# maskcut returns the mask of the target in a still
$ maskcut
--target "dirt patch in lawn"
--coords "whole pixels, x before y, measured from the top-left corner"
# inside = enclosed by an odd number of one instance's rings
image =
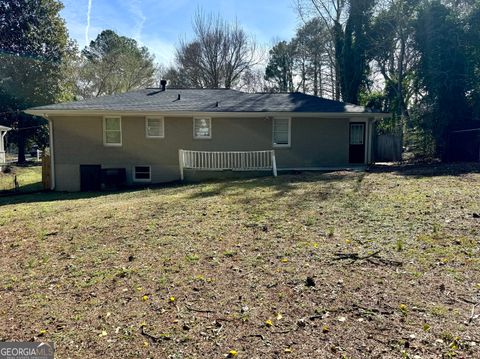
[[[116,194],[65,195],[47,194],[24,196],[21,203],[11,204],[0,199],[0,340],[41,340],[55,342],[58,357],[124,358],[221,358],[227,356],[243,358],[399,358],[480,357],[479,301],[480,281],[480,177],[478,165],[460,166],[439,167],[434,172],[430,167],[378,169],[365,173],[342,172],[323,174],[307,174],[153,189]]]

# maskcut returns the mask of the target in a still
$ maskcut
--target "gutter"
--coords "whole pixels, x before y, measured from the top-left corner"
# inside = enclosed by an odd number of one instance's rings
[[[49,129],[49,135],[50,133],[49,140],[50,152],[51,172],[51,184],[50,188],[51,190],[55,190],[56,185],[55,166],[55,162],[54,139],[53,124],[53,120],[46,118],[48,119]]]
[[[237,118],[241,117],[246,118],[275,117],[287,116],[299,118],[303,117],[340,118],[367,117],[371,118],[378,117],[383,118],[392,116],[390,114],[371,112],[248,112],[192,111],[129,111],[107,110],[42,110],[31,109],[23,111],[31,115],[44,117],[51,116],[103,116],[107,115],[128,116],[153,116],[176,117],[186,117],[205,116],[215,118]]]
[[[480,131],[480,128],[474,128],[476,129],[472,129],[460,130],[454,131],[451,133],[458,133],[473,132]]]
[[[1,153],[0,162],[0,166],[6,163],[5,150],[5,139],[6,135],[11,129],[12,128],[5,127],[0,131],[1,136],[1,140],[0,143],[1,144],[0,149],[0,155]]]

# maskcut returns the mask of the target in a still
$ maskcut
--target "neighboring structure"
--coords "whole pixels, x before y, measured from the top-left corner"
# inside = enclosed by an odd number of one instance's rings
[[[456,130],[452,131],[449,137],[447,160],[454,161],[469,161],[480,162],[480,129],[478,121],[473,121],[466,124],[464,129]]]
[[[313,170],[350,168],[372,162],[372,143],[373,125],[375,120],[388,115],[373,112],[366,108],[298,93],[283,94],[249,94],[233,90],[217,89],[166,89],[148,89],[68,103],[32,108],[25,112],[49,119],[52,163],[52,189],[71,191],[98,189],[102,186],[125,180],[128,184],[143,183],[157,183],[180,180],[184,166],[188,168],[234,170],[271,170],[275,163],[279,170]],[[270,162],[269,152],[274,154],[274,164]],[[238,152],[244,152],[243,160],[239,157]]]
[[[0,165],[4,164],[6,163],[5,148],[5,137],[7,133],[7,132],[11,130],[11,128],[3,126],[0,125]]]

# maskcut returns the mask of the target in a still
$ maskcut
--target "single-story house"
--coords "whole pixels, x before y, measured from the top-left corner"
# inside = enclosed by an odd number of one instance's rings
[[[372,163],[372,138],[374,121],[387,115],[373,112],[367,108],[299,93],[246,93],[229,89],[168,89],[162,81],[162,88],[139,90],[121,94],[32,108],[27,113],[48,119],[50,130],[52,189],[63,191],[98,190],[109,181],[109,173],[120,175],[129,184],[160,183],[183,179],[184,171],[221,170],[314,170],[347,168]]]

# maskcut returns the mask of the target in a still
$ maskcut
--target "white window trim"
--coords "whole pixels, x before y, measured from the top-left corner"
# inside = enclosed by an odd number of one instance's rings
[[[291,117],[276,117],[272,119],[272,140],[273,148],[290,148],[291,146],[291,124],[292,120]],[[275,120],[286,120],[284,119],[288,120],[288,144],[276,144],[274,143],[275,137],[275,126],[274,124]]]
[[[123,138],[122,121],[122,117],[120,116],[104,116],[103,119],[103,144],[104,146],[113,147],[121,147],[123,144]],[[106,126],[106,119],[108,118],[112,118],[119,119],[120,121],[120,143],[107,143],[106,138],[106,131],[107,133]]]
[[[212,118],[210,117],[194,117],[193,120],[193,139],[202,140],[207,140],[212,139]],[[210,136],[206,137],[202,136],[201,137],[197,137],[195,131],[195,122],[196,120],[200,120],[203,119],[208,120],[209,124],[210,132]]]
[[[152,175],[151,166],[147,165],[136,165],[132,167],[132,178],[133,182],[140,183],[149,183],[153,180],[151,179]],[[137,179],[136,176],[136,167],[148,167],[149,169],[149,178],[147,179]]]
[[[161,139],[165,138],[165,124],[164,117],[162,116],[149,116],[145,117],[145,134],[146,138],[151,139]],[[161,136],[152,136],[148,134],[148,120],[151,120],[149,119],[157,120],[161,120],[162,134]]]

